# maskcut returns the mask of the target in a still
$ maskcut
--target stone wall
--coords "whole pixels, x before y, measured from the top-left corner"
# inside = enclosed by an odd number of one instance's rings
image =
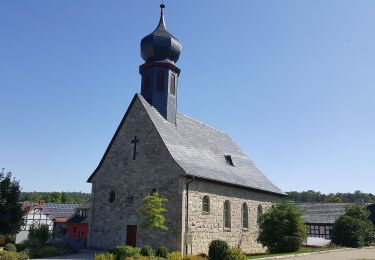
[[[130,111],[102,165],[92,180],[92,209],[90,218],[89,237],[88,243],[91,248],[109,248],[126,243],[126,232],[127,225],[138,225],[137,240],[137,246],[142,246],[146,244],[150,244],[156,247],[160,245],[166,245],[172,250],[181,250],[182,236],[181,218],[182,214],[182,194],[183,178],[181,180],[182,170],[171,157],[147,113],[137,97]],[[140,229],[139,207],[144,196],[150,194],[153,189],[169,200],[166,206],[168,210],[166,214],[168,232],[156,235],[154,241],[150,241],[150,235]],[[136,134],[138,139],[136,160],[133,160],[133,151],[134,147],[131,142]],[[113,203],[108,202],[108,195],[111,190],[115,191],[116,196]]]
[[[189,193],[189,217],[188,226],[192,233],[192,247],[188,247],[188,252],[193,254],[202,253],[207,253],[209,244],[213,239],[221,239],[226,241],[232,247],[239,247],[247,253],[263,252],[264,248],[260,244],[256,242],[259,230],[257,220],[257,213],[258,205],[262,205],[264,211],[280,198],[276,196],[224,185],[216,183],[195,180],[190,184]],[[231,230],[224,229],[223,221],[224,217],[224,203],[227,199],[230,203],[231,213]],[[249,223],[249,227],[246,231],[242,227],[242,205],[245,201],[248,207]],[[205,195],[208,195],[210,199],[210,212],[207,214],[202,211],[202,200]]]

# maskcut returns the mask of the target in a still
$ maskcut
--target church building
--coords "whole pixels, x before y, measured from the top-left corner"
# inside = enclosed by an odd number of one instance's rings
[[[138,68],[142,79],[140,94],[135,94],[127,110],[97,167],[88,179],[92,186],[92,205],[90,219],[88,245],[92,248],[110,248],[125,244],[136,246],[150,245],[155,248],[162,245],[166,246],[172,251],[180,251],[184,254],[208,253],[208,244],[215,239],[226,240],[229,245],[239,247],[246,252],[258,252],[264,250],[257,240],[259,230],[257,220],[259,215],[276,202],[286,195],[269,180],[225,133],[186,115],[177,112],[178,84],[180,69],[176,66],[181,50],[181,43],[167,31],[163,11],[165,7],[162,3],[160,21],[155,30],[141,40],[141,54],[145,63]],[[154,191],[167,199],[165,216],[168,230],[157,232],[152,236],[140,228],[140,219],[139,208],[144,197]]]

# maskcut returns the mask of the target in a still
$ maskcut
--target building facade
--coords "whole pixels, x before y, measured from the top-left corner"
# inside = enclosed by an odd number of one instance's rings
[[[28,238],[29,233],[32,228],[38,228],[42,225],[47,225],[51,233],[53,232],[54,224],[54,218],[48,210],[46,209],[43,201],[31,204],[26,203],[21,206],[27,212],[24,217],[24,223],[21,227],[20,232],[16,234],[16,238],[15,243],[20,243]]]
[[[22,207],[27,213],[24,218],[24,225],[21,226],[21,230],[16,236],[16,243],[19,243],[27,239],[31,227],[38,228],[42,225],[48,225],[49,230],[54,237],[62,238],[66,236],[67,230],[67,220],[74,214],[75,210],[79,205],[77,204],[66,204],[46,203],[42,200],[37,203],[31,202],[23,202]]]
[[[84,205],[77,208],[76,209],[75,213],[72,217],[67,220],[67,230],[66,237],[69,239],[80,240],[84,242],[88,241],[87,240],[88,232],[88,218],[90,207],[89,205]]]
[[[178,77],[181,70],[176,66],[182,46],[177,39],[166,30],[163,11],[164,5],[161,5],[161,16],[157,28],[141,40],[141,53],[145,63],[141,65],[139,71],[142,77],[141,94],[135,95],[99,164],[88,180],[92,185],[92,197],[88,243],[91,248],[109,248],[124,244],[141,246],[150,245],[156,247],[163,245],[186,254],[207,253],[209,243],[214,239],[224,239],[232,246],[238,246],[247,252],[256,252],[264,250],[256,241],[258,231],[257,216],[285,195],[268,179],[225,133],[183,114],[177,112]],[[155,191],[168,200],[166,204],[166,223],[168,231],[160,231],[150,234],[139,227],[140,221],[139,208],[144,197]]]

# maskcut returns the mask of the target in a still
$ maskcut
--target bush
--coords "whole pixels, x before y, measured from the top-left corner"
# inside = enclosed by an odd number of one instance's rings
[[[59,254],[59,249],[53,246],[50,245],[46,245],[48,246],[45,246],[39,249],[38,252],[41,258],[42,257],[48,257],[55,256]]]
[[[225,241],[219,240],[212,240],[209,246],[208,257],[209,260],[229,260],[230,252],[229,246],[228,245]]]
[[[16,252],[17,250],[16,246],[15,245],[11,243],[7,243],[4,247],[4,250],[10,252]]]
[[[200,255],[192,255],[186,256],[182,259],[185,260],[204,260],[208,259],[202,254],[198,254]]]
[[[375,241],[374,228],[372,222],[368,219],[370,212],[366,209],[360,205],[351,205],[346,208],[346,213],[338,218],[334,224],[331,231],[332,241],[334,244],[350,247],[359,247],[368,246]]]
[[[94,260],[116,260],[116,256],[112,254],[108,253],[103,253],[105,254],[95,254],[95,256]]]
[[[182,257],[180,252],[176,251],[175,252],[171,252],[167,254],[167,259],[170,260],[182,260]]]
[[[21,243],[15,245],[18,252],[24,251],[27,247],[26,243],[25,242],[21,242]]]
[[[156,256],[161,257],[167,258],[168,252],[169,252],[168,248],[164,246],[160,246],[156,251]]]
[[[230,260],[247,260],[247,256],[245,255],[241,249],[237,248],[231,248],[230,251]]]
[[[151,246],[147,245],[142,247],[140,252],[142,256],[152,256],[154,255],[154,251]]]
[[[298,250],[307,237],[306,228],[299,209],[293,203],[286,201],[282,201],[271,208],[259,218],[260,232],[257,240],[272,253],[291,252]]]
[[[6,251],[8,252],[0,253],[0,259],[3,260],[24,260],[28,259],[28,255],[24,252],[10,252]]]
[[[32,225],[30,231],[29,230],[28,240],[37,241],[41,244],[45,244],[48,240],[50,236],[49,228],[48,225],[41,225],[40,227],[36,228],[35,229]]]
[[[126,257],[140,257],[141,255],[141,249],[136,247],[132,247],[127,245],[123,246],[119,246],[111,250],[111,253],[115,256],[117,260],[122,260]]]

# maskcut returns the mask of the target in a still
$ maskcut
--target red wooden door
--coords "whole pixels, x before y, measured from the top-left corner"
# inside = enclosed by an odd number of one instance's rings
[[[127,228],[127,242],[126,244],[130,246],[136,247],[137,233],[137,226],[135,225],[128,225]]]

